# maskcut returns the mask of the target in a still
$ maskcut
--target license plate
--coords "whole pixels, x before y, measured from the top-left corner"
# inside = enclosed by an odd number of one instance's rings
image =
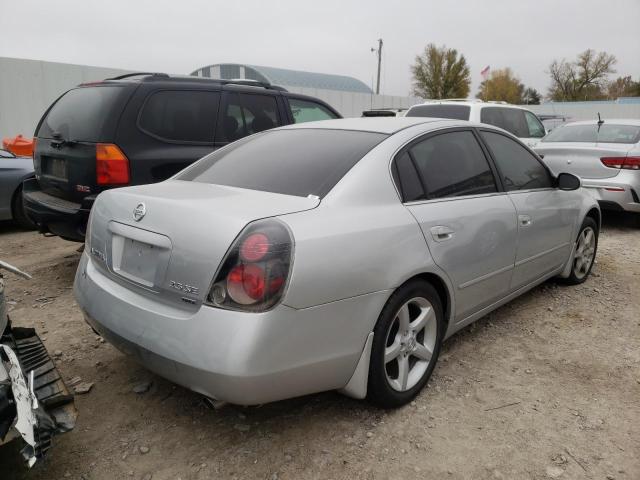
[[[153,287],[160,253],[161,249],[157,247],[131,239],[125,237],[120,267],[121,272],[128,276],[133,280],[149,286]]]
[[[50,157],[46,159],[45,166],[45,174],[55,177],[63,179],[67,179],[66,164],[65,159],[55,158],[50,158]]]

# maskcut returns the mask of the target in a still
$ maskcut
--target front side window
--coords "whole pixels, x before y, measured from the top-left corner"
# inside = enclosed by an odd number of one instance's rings
[[[207,91],[177,91],[167,90],[153,93],[146,101],[141,111],[138,124],[143,131],[155,137],[172,142],[187,142],[212,143],[214,134],[220,93]]]
[[[545,128],[537,117],[532,113],[528,111],[524,111],[525,118],[526,120],[530,138],[542,138],[546,133]]]
[[[507,191],[547,188],[552,188],[552,180],[547,170],[536,157],[523,146],[513,139],[498,133],[486,131],[481,131],[482,136],[491,151],[502,178],[505,187]]]
[[[516,108],[492,107],[483,107],[481,110],[481,122],[501,128],[520,138],[529,138],[529,128],[524,115],[524,111]]]
[[[358,131],[321,129],[304,129],[300,128],[268,131],[255,136],[242,139],[203,158],[174,178],[180,180],[193,181],[305,197],[309,195],[324,197],[347,172],[370,150],[388,136],[384,134]]]
[[[302,123],[307,122],[334,119],[339,118],[332,112],[321,104],[311,101],[293,98],[289,98],[288,101],[291,111],[294,123]]]
[[[402,155],[396,159],[397,177],[400,182],[404,201],[475,195],[496,192],[497,188],[494,177],[487,160],[472,131],[456,131],[441,134],[428,138],[415,144],[408,149],[408,156]],[[413,165],[417,179],[412,178],[411,164]]]

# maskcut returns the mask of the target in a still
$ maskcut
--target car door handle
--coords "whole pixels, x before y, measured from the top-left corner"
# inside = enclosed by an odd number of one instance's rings
[[[519,223],[522,226],[530,226],[532,222],[531,217],[528,215],[518,215]]]
[[[452,238],[454,234],[454,230],[449,227],[445,226],[435,226],[430,229],[431,234],[433,238],[436,242],[440,242],[448,240]]]

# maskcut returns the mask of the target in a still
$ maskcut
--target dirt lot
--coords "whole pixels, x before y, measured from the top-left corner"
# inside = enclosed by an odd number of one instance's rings
[[[32,282],[7,275],[11,314],[15,325],[35,326],[67,380],[77,376],[94,385],[90,393],[75,398],[80,415],[74,431],[58,438],[49,458],[29,473],[17,459],[15,446],[0,447],[0,478],[5,479],[46,479],[69,478],[94,479],[196,479],[217,478],[256,479],[429,478],[460,479],[540,479],[547,478],[640,479],[640,230],[626,216],[613,216],[604,225],[594,274],[583,286],[567,287],[549,282],[481,320],[447,341],[431,382],[414,403],[396,411],[383,411],[331,392],[253,408],[228,406],[218,411],[209,408],[200,396],[152,375],[94,335],[83,320],[70,291],[78,259],[77,244],[17,230],[9,224],[0,224],[0,257],[34,274]],[[133,388],[146,380],[153,383],[147,393],[134,393]]]

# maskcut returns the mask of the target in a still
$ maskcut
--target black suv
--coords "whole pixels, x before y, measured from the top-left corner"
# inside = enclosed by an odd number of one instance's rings
[[[158,182],[166,179],[212,151],[245,136],[282,125],[317,120],[340,118],[339,113],[322,101],[312,97],[290,93],[283,88],[249,80],[218,80],[193,77],[177,77],[164,74],[130,74],[94,83],[83,84],[65,93],[52,104],[40,120],[35,133],[34,165],[36,178],[24,182],[24,210],[44,234],[49,232],[69,240],[84,241],[87,219],[96,196],[105,189],[123,186]]]

